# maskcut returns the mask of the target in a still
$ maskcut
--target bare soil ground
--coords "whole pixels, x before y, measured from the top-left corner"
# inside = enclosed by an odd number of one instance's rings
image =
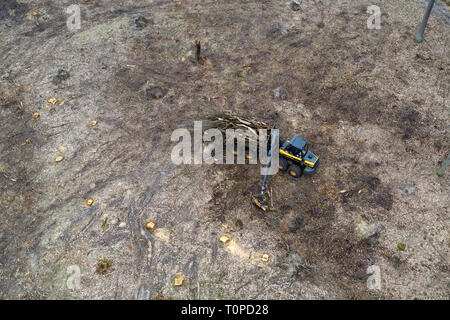
[[[412,41],[424,11],[425,2],[404,0],[319,1],[303,0],[299,11],[292,11],[289,1],[175,1],[81,0],[81,29],[71,32],[66,26],[66,9],[73,1],[6,0],[0,6],[0,297],[6,299],[449,299],[448,173],[441,178],[435,174],[449,151],[448,129],[449,57],[448,7],[444,1],[437,1],[421,45]],[[262,215],[250,202],[250,194],[258,192],[262,179],[257,165],[174,165],[170,160],[172,131],[177,128],[193,128],[193,122],[226,109],[280,126],[282,139],[298,133],[309,141],[311,149],[321,156],[321,166],[315,175],[294,179],[281,173],[269,179],[274,210]],[[380,30],[367,30],[367,6],[378,5],[383,15]],[[381,267],[381,289],[368,289],[366,271],[371,264]],[[81,268],[80,289],[72,290],[67,287],[68,267],[75,265]],[[199,66],[188,54],[196,40],[200,38],[206,63]],[[150,86],[161,86],[164,97],[155,100],[146,93]],[[273,89],[283,86],[288,94],[285,100],[274,99]],[[155,220],[158,228],[151,233],[143,227],[148,220]],[[98,273],[98,261],[108,259],[112,265]],[[182,286],[174,287],[177,271],[186,278]],[[139,15],[147,18],[147,25],[138,26],[134,21]],[[217,239],[226,234],[233,240],[224,244]],[[96,200],[92,206],[85,205],[88,198]],[[269,261],[260,261],[263,254],[269,255]],[[57,76],[61,68],[70,74]]]

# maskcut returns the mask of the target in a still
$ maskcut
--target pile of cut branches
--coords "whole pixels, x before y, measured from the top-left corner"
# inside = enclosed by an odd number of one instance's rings
[[[230,111],[225,111],[225,112],[218,114],[209,117],[205,128],[215,128],[220,130],[224,135],[227,129],[232,129],[236,130],[240,129],[244,131],[244,134],[237,132],[234,137],[238,138],[242,137],[246,140],[258,139],[259,135],[258,129],[267,129],[267,135],[270,136],[271,132],[271,126],[266,123],[253,118],[248,118],[240,116],[235,114]]]
[[[208,119],[213,127],[223,131],[227,129],[247,129],[251,130],[264,129],[270,130],[271,126],[266,123],[253,118],[246,118],[235,114],[230,111],[225,111],[225,112],[211,116]]]

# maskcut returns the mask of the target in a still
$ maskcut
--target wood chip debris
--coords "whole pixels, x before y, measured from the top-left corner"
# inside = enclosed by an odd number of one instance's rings
[[[266,262],[269,260],[269,255],[267,254],[263,254],[262,259],[261,257],[261,261]]]
[[[232,239],[226,235],[222,235],[219,239],[220,242],[225,243],[227,243]]]
[[[95,199],[91,198],[90,198],[86,200],[86,205],[89,207],[93,205],[95,201]]]
[[[182,274],[181,272],[177,272],[175,277],[174,280],[174,286],[182,286],[185,280],[185,278]]]
[[[40,16],[40,13],[36,11],[31,11],[26,14],[27,19],[31,21],[36,17]]]
[[[231,231],[235,231],[232,227],[226,224],[222,224],[222,227]]]
[[[58,100],[55,98],[50,98],[52,99],[48,99],[48,103],[53,104],[51,105],[55,105],[56,104]]]
[[[55,158],[55,162],[59,163],[60,162],[64,160],[64,157],[62,156],[58,156]]]
[[[184,62],[193,54],[192,51],[188,51],[185,55],[184,54],[181,60]]]
[[[40,113],[37,112],[33,114],[33,119],[36,120],[39,118],[40,118]]]
[[[145,228],[149,231],[154,231],[156,227],[156,222],[153,220],[150,221],[145,224]]]

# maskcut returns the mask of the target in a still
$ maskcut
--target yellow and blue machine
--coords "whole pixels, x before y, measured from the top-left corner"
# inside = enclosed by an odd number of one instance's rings
[[[279,161],[279,169],[282,171],[288,171],[289,175],[293,177],[298,178],[304,174],[313,174],[317,169],[320,164],[320,160],[319,156],[308,150],[308,146],[307,141],[303,138],[299,136],[294,136],[293,138],[284,142],[280,140],[280,148],[279,152],[280,156]]]

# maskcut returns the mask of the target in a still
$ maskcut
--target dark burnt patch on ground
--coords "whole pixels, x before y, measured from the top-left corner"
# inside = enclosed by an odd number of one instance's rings
[[[8,19],[10,19],[16,22],[20,20],[25,14],[27,10],[27,5],[16,1],[17,0],[4,0],[0,5],[0,21]]]

